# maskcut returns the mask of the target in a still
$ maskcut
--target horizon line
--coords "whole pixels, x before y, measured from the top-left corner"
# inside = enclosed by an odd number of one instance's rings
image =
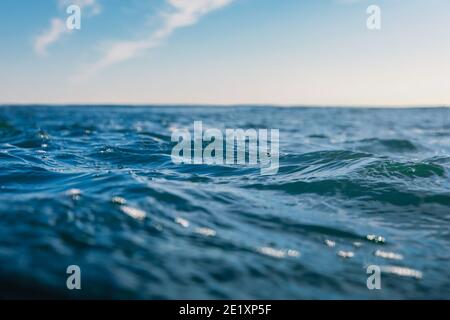
[[[409,105],[367,105],[363,104],[361,105],[351,104],[347,105],[339,104],[282,104],[260,103],[238,103],[234,104],[204,103],[0,103],[0,107],[93,107],[172,107],[195,107],[202,108],[206,107],[221,108],[233,108],[231,107],[240,108],[252,107],[265,108],[340,108],[383,109],[423,109],[450,108],[450,104],[431,104]]]

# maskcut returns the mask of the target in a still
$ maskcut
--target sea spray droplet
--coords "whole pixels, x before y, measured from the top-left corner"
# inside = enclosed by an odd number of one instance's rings
[[[66,192],[65,194],[70,197],[74,200],[79,200],[81,196],[82,192],[80,189],[71,189],[67,191]]]
[[[50,138],[50,137],[48,133],[44,131],[40,131],[38,134],[39,138],[45,140],[51,139]]]
[[[404,267],[394,266],[382,266],[381,269],[382,272],[390,274],[393,274],[404,277],[410,277],[418,279],[422,279],[423,275],[423,273],[417,270],[412,269]]]
[[[141,220],[145,218],[146,217],[146,213],[143,211],[139,209],[123,205],[123,206],[120,207],[122,211],[123,212],[129,216],[137,220]]]
[[[115,204],[119,204],[122,205],[126,204],[126,199],[125,199],[121,197],[113,197],[111,201]]]
[[[81,193],[82,193],[80,189],[71,189],[67,191],[66,190],[66,195],[70,196],[74,196],[81,195]]]
[[[287,251],[287,255],[291,257],[299,257],[300,255],[300,253],[296,250],[290,249]]]
[[[384,237],[371,234],[370,234],[366,236],[367,240],[377,243],[385,243],[385,239]]]
[[[212,229],[206,228],[198,228],[194,231],[197,233],[206,236],[210,237],[214,237],[216,235],[216,231]]]
[[[360,242],[353,242],[353,246],[354,246],[358,248],[362,246],[362,243]]]
[[[380,250],[377,250],[374,255],[382,258],[396,260],[402,260],[403,258],[404,257],[400,254],[399,254],[392,252],[388,252]]]
[[[272,257],[282,259],[280,258],[285,258],[286,256],[295,258],[300,256],[300,252],[296,250],[291,249],[285,250],[277,249],[270,247],[262,247],[257,250],[262,254],[265,255]]]
[[[338,252],[337,255],[343,258],[350,258],[354,257],[354,253],[350,251],[342,251],[342,250]]]
[[[271,257],[278,258],[280,259],[285,257],[286,255],[286,253],[282,250],[277,249],[269,247],[261,247],[263,248],[259,248],[258,250],[260,253]]]
[[[176,218],[175,222],[185,228],[188,228],[189,226],[189,221],[185,220],[187,219],[180,218]]]
[[[326,239],[325,242],[325,243],[327,246],[332,248],[336,246],[336,242],[335,242],[331,240]]]

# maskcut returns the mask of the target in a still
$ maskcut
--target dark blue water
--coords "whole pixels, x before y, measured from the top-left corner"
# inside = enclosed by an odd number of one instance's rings
[[[400,110],[275,108],[10,107],[0,107],[0,297],[163,298],[320,298],[324,299],[345,298],[450,298],[450,108]],[[171,128],[191,128],[198,119],[211,128],[275,128],[280,130],[280,171],[274,176],[262,176],[258,167],[231,165],[175,165],[171,160]],[[66,288],[66,268],[70,265],[81,266],[82,290],[74,293]],[[380,290],[368,290],[366,268],[375,264],[382,269]]]

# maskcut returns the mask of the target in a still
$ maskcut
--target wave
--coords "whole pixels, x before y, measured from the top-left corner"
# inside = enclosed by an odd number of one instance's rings
[[[422,110],[419,117],[414,110],[292,109],[242,109],[93,107],[89,108],[7,108],[0,109],[0,297],[73,297],[65,288],[65,268],[72,264],[80,265],[86,285],[77,298],[232,298],[236,299],[275,298],[373,298],[365,284],[367,265],[374,264],[382,266],[391,288],[380,292],[379,298],[445,298],[450,277],[446,265],[450,244],[448,225],[450,221],[450,147],[445,142],[446,127],[440,126],[436,119],[445,119],[447,109]],[[279,174],[261,177],[259,166],[233,165],[176,165],[171,160],[171,128],[190,127],[196,119],[210,126],[231,128],[263,125],[281,129]]]

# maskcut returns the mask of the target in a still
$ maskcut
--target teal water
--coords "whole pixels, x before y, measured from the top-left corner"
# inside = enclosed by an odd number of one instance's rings
[[[450,108],[426,109],[250,108],[152,107],[85,107],[3,106],[0,110],[0,298],[22,297],[167,299],[172,298],[316,299],[357,298],[365,299],[450,298]],[[205,126],[217,128],[274,128],[280,130],[280,170],[275,176],[261,176],[259,167],[231,165],[175,165],[171,160],[171,128],[192,128],[193,121],[203,121]],[[66,289],[66,267],[77,264],[82,269],[82,291],[73,292]],[[381,266],[381,290],[368,290],[366,268],[370,265]]]

